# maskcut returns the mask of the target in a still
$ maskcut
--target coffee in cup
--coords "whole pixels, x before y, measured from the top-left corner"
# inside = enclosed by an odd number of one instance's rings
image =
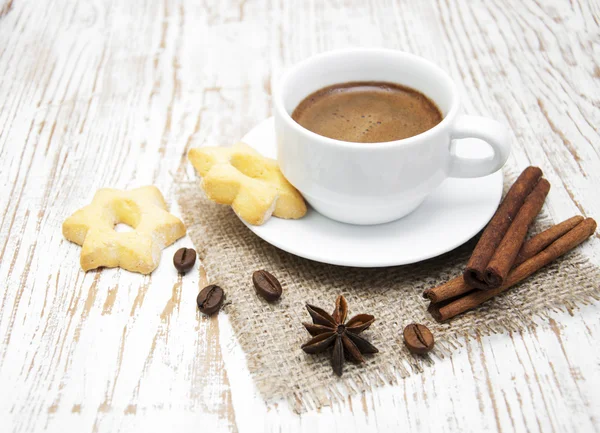
[[[418,91],[398,84],[387,82],[367,81],[369,82],[352,82],[332,85],[319,90],[307,96],[293,111],[292,118],[303,127],[322,136],[347,142],[370,143],[388,142],[412,137],[428,130],[440,123],[443,117],[435,103]]]

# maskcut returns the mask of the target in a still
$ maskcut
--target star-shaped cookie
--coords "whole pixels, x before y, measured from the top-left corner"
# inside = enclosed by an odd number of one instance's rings
[[[240,142],[231,147],[202,147],[190,150],[188,157],[195,169],[202,178],[201,185],[209,199],[221,204],[231,205],[236,214],[249,223],[255,225],[261,225],[273,215],[280,218],[295,219],[303,217],[307,210],[303,197],[287,180],[283,175],[276,161],[265,157],[246,144]]]
[[[159,265],[162,249],[184,236],[186,231],[183,222],[167,211],[167,206],[161,193],[155,186],[146,186],[128,191],[104,188],[97,191],[91,203],[68,217],[63,224],[63,235],[70,241],[82,246],[80,261],[81,266],[84,271],[101,267],[120,267],[127,270],[144,274],[149,274]],[[117,232],[113,229],[119,222],[132,226],[133,232]]]

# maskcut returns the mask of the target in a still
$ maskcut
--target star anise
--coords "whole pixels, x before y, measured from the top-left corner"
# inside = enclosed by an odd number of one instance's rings
[[[342,375],[345,357],[354,362],[364,362],[363,354],[377,353],[378,349],[362,337],[358,335],[372,324],[375,319],[372,315],[360,314],[355,316],[345,323],[348,310],[347,300],[341,294],[337,299],[332,316],[320,308],[307,304],[306,307],[313,320],[313,324],[307,323],[302,323],[313,338],[301,346],[304,351],[311,354],[322,352],[333,345],[332,362],[333,370],[338,376]]]

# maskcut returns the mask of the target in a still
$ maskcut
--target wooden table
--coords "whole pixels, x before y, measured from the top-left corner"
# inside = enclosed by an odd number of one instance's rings
[[[176,214],[176,183],[195,176],[185,157],[188,148],[206,143],[232,143],[271,112],[271,85],[287,66],[317,52],[349,46],[380,46],[410,51],[436,62],[459,81],[466,113],[492,116],[510,126],[514,146],[512,166],[539,165],[553,185],[546,208],[556,221],[577,213],[600,218],[600,31],[599,1],[441,0],[400,1],[172,0],[0,0],[0,375],[0,430],[4,432],[257,431],[432,431],[477,431],[585,432],[600,430],[600,309],[596,303],[572,313],[554,312],[533,331],[466,341],[454,356],[393,386],[348,398],[346,403],[297,416],[283,403],[268,409],[256,393],[225,313],[208,320],[198,317],[194,301],[202,277],[199,271],[178,279],[170,261],[175,249],[192,244],[186,237],[164,252],[162,265],[149,277],[114,269],[83,273],[78,266],[80,248],[62,239],[61,223],[68,214],[87,203],[99,187],[129,188],[147,184],[159,186]],[[598,236],[582,250],[599,264],[600,249]]]

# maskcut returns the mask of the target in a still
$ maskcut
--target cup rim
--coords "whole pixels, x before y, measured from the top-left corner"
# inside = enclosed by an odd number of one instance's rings
[[[333,146],[366,150],[380,149],[411,145],[428,138],[435,134],[440,130],[449,126],[456,115],[459,107],[459,100],[456,85],[447,72],[434,63],[420,56],[400,50],[377,48],[350,48],[348,49],[332,50],[311,56],[293,65],[281,76],[275,87],[273,94],[273,101],[275,112],[279,112],[283,120],[287,125],[310,139],[317,140]],[[428,67],[436,70],[443,76],[451,92],[452,98],[451,107],[440,123],[428,130],[414,136],[392,141],[368,143],[368,147],[363,143],[340,140],[320,135],[309,130],[297,123],[291,116],[284,107],[283,98],[283,89],[290,77],[296,70],[309,64],[327,57],[333,57],[350,53],[356,54],[365,53],[378,53],[384,55],[393,55],[412,59],[422,63]],[[437,102],[431,98],[435,104]],[[396,83],[402,85],[404,83]]]

